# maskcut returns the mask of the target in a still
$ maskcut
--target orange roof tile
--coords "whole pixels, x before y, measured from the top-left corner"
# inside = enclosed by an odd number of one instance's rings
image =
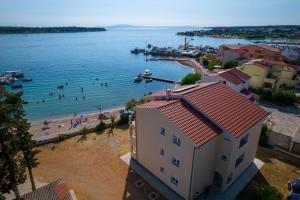
[[[219,77],[220,76],[226,80],[236,85],[242,84],[251,77],[248,76],[248,75],[242,72],[235,68],[229,70],[227,70],[223,72],[219,73]]]
[[[182,99],[174,101],[173,102],[159,108],[160,111],[176,126],[193,141],[198,145],[202,145],[222,132],[222,130],[215,125],[208,119],[197,111],[190,105]]]
[[[221,126],[231,134],[238,137],[244,133],[248,129],[255,124],[264,117],[268,114],[261,108],[250,101],[237,92],[222,83],[217,83],[189,93],[184,95],[185,99],[201,110],[209,116],[213,120]]]

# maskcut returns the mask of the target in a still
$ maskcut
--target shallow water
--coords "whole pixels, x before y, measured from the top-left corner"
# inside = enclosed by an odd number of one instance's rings
[[[179,80],[186,74],[193,71],[189,68],[174,62],[167,61],[145,62],[145,56],[140,55],[138,56],[130,54],[130,50],[136,47],[145,47],[147,43],[161,47],[166,46],[176,47],[183,43],[184,37],[174,35],[178,31],[183,31],[182,29],[168,28],[163,28],[159,29],[110,29],[106,32],[84,33],[35,34],[21,35],[0,35],[0,73],[9,70],[19,69],[24,71],[26,77],[32,77],[34,82],[29,82],[23,83],[24,99],[29,102],[25,106],[27,117],[31,120],[39,120],[66,116],[75,113],[85,113],[98,110],[101,105],[102,110],[121,106],[129,99],[142,97],[145,93],[158,91],[174,85],[154,81],[148,84],[144,82],[138,83],[133,83],[133,77],[142,72],[146,69],[150,69],[154,75],[174,80]],[[207,44],[215,47],[224,44],[249,43],[249,41],[241,39],[219,39],[204,37],[195,37],[191,44]],[[68,81],[63,90],[56,89],[59,84],[64,84]],[[58,94],[64,94],[64,98],[59,100]],[[53,96],[49,96],[49,92],[54,92]],[[107,87],[100,85],[107,82]],[[41,103],[44,98],[46,103]],[[99,78],[98,82],[95,78]]]

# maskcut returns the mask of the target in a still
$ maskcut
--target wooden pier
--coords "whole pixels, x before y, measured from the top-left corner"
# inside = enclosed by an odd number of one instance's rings
[[[163,82],[174,84],[178,84],[178,81],[171,80],[157,77],[150,76],[146,76],[142,75],[142,78],[146,79],[150,79]]]

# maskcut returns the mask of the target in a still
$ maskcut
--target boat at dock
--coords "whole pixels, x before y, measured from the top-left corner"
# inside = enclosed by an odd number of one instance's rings
[[[145,73],[144,71],[143,76],[151,76],[153,74],[150,72],[151,71],[147,69],[146,71],[145,69]]]
[[[148,79],[146,79],[145,82],[148,83],[152,82],[154,80],[150,78]]]
[[[146,49],[138,48],[136,48],[130,51],[132,52],[130,53],[134,54],[145,53],[146,51]]]
[[[17,80],[17,79],[9,75],[3,75],[5,76],[1,76],[0,79],[0,85],[4,85],[12,83]]]
[[[142,81],[143,79],[140,73],[139,75],[134,78],[134,82],[137,83]]]
[[[65,87],[63,86],[65,85],[61,84],[56,87],[59,89],[63,89]]]
[[[16,70],[12,71],[7,71],[3,74],[6,75],[16,78],[23,78],[24,77],[24,73],[20,70]]]
[[[32,78],[23,78],[22,81],[25,82],[32,82]]]
[[[21,84],[14,84],[10,86],[12,87],[10,88],[15,89],[22,88],[24,86]]]

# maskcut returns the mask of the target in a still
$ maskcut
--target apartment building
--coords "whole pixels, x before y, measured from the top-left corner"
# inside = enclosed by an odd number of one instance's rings
[[[257,45],[252,44],[248,45],[221,45],[218,50],[217,53],[217,58],[224,64],[229,61],[234,61],[232,60],[240,61],[252,59],[268,59],[272,60],[279,61],[283,60],[280,49],[265,45]]]
[[[209,188],[223,193],[249,166],[253,162],[257,147],[263,120],[265,119],[266,113],[263,109],[253,103],[237,92],[221,82],[214,83],[204,83],[166,91],[159,92],[148,96],[147,99],[152,101],[135,107],[136,117],[131,129],[131,156],[139,163],[150,172],[178,194],[185,199],[194,199],[198,197]]]
[[[255,94],[250,92],[248,89],[248,82],[250,78],[251,77],[236,68],[232,68],[224,71],[213,74],[212,73],[206,76],[203,76],[199,82],[197,83],[205,83],[218,82],[222,82],[224,83],[236,91],[241,93],[245,97],[253,102],[257,102],[259,98],[259,96]]]
[[[256,60],[252,60],[239,67],[239,71],[240,70],[250,76],[249,82],[249,86],[255,88],[267,88],[271,89],[278,88],[282,86],[293,87],[299,87],[300,79],[299,71],[299,67],[294,65],[289,64],[281,61],[277,61],[264,59],[258,59]]]

